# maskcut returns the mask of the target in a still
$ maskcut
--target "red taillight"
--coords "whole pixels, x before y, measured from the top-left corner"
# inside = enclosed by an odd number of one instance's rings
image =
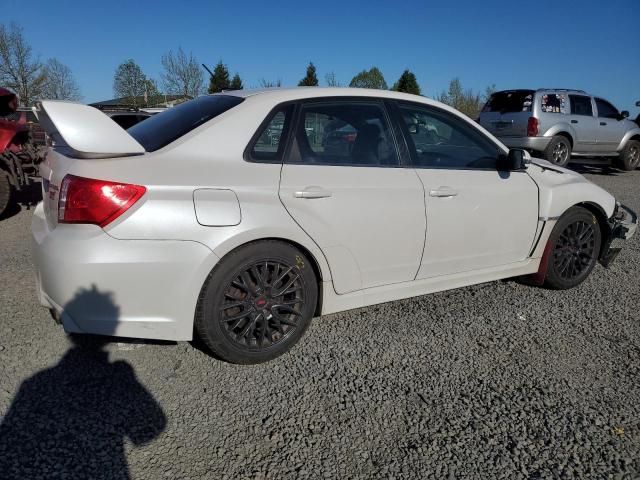
[[[76,223],[95,224],[103,228],[120,216],[136,202],[147,191],[144,186],[106,181],[67,175],[62,182],[58,206],[58,222],[63,223]]]
[[[527,125],[527,136],[533,137],[538,135],[538,131],[539,123],[538,119],[535,117],[529,117]]]

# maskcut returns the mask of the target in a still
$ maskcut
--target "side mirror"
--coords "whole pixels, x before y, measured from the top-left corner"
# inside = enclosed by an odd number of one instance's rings
[[[637,101],[635,104],[635,106],[640,107],[640,101]]]
[[[624,119],[629,117],[629,111],[623,110],[620,114],[621,119]]]
[[[497,170],[502,171],[518,171],[525,170],[530,162],[531,164],[531,156],[527,150],[516,148],[509,149],[508,155],[499,155],[497,163]]]

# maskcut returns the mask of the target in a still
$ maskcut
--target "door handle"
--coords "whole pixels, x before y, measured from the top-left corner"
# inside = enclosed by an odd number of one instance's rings
[[[605,122],[602,122],[598,123],[602,126],[604,126],[608,124]]]
[[[306,190],[298,191],[294,192],[294,197],[297,198],[312,199],[327,198],[332,196],[332,192],[322,189],[310,189]]]
[[[430,189],[429,195],[432,197],[453,197],[458,195],[458,192],[450,187],[444,186],[442,186],[437,189],[431,190]]]
[[[572,125],[573,124],[577,124],[579,122],[576,120],[571,120]]]

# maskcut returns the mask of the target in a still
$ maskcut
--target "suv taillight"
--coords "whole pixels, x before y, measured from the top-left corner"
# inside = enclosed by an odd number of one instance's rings
[[[147,189],[143,186],[86,178],[70,175],[63,178],[58,205],[58,222],[63,223],[72,223],[95,224],[103,228],[120,216],[142,197]]]
[[[527,125],[527,136],[533,137],[537,136],[539,131],[538,129],[539,125],[539,120],[535,117],[529,117]]]

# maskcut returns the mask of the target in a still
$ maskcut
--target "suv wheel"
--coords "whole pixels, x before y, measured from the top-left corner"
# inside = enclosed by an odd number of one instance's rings
[[[230,253],[214,268],[201,292],[196,313],[195,328],[200,337],[213,353],[222,359],[232,363],[245,364],[255,364],[270,360],[288,351],[301,337],[309,325],[315,312],[318,295],[318,285],[311,263],[300,251],[286,243],[278,241],[261,241],[240,248]]]
[[[571,157],[571,145],[568,139],[563,136],[553,136],[544,152],[545,159],[554,164],[563,167],[567,165]]]
[[[599,255],[601,242],[601,231],[596,217],[589,211],[581,207],[572,207],[560,217],[551,234],[549,240],[551,250],[547,262],[547,272],[545,282],[547,286],[556,289],[567,289],[577,286],[586,279],[596,264]]]
[[[630,140],[622,151],[620,157],[621,161],[620,163],[623,169],[629,171],[635,170],[640,163],[640,142],[635,140]]]

